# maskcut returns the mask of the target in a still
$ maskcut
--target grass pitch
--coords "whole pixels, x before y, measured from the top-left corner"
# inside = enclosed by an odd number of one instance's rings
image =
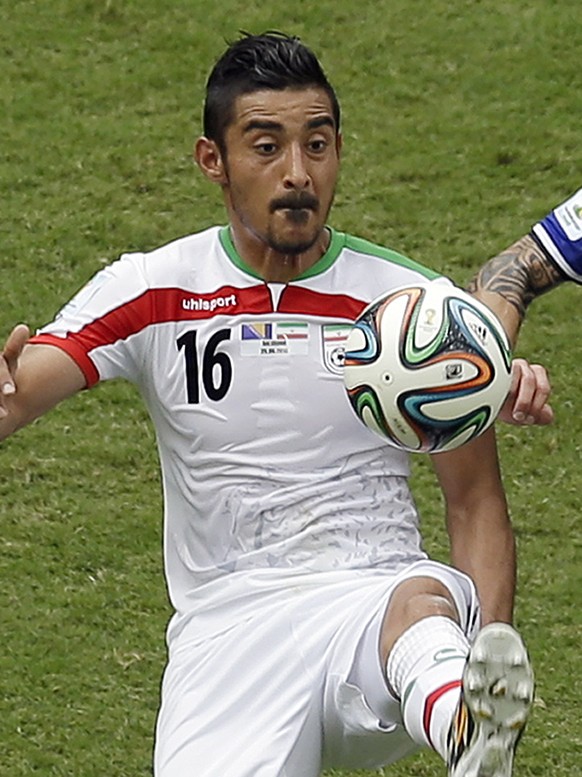
[[[238,30],[280,29],[298,34],[319,53],[343,105],[345,142],[343,171],[332,221],[335,226],[391,246],[465,282],[485,258],[499,251],[580,184],[579,55],[582,45],[581,7],[570,0],[431,2],[325,0],[255,8],[235,0],[212,4],[181,0],[165,5],[155,0],[24,0],[10,5],[2,0],[0,100],[2,105],[0,160],[2,305],[0,323],[5,334],[18,320],[40,327],[101,266],[126,250],[148,250],[173,238],[224,220],[219,194],[202,180],[191,163],[191,148],[199,130],[204,81],[211,64]],[[0,773],[11,776],[135,777],[150,774],[152,735],[164,656],[163,632],[169,613],[161,571],[160,489],[152,430],[131,386],[113,383],[78,397],[3,444],[0,450],[2,539]],[[532,305],[518,351],[552,370],[557,423],[546,429],[499,428],[501,458],[518,538],[520,559],[517,622],[530,647],[537,673],[537,707],[518,755],[516,776],[577,775],[582,754],[579,722],[580,570],[580,350],[576,322],[581,290],[565,286]],[[429,551],[446,560],[442,507],[427,461],[417,458],[414,479]],[[444,772],[435,755],[423,754],[384,771],[396,777],[436,777]]]

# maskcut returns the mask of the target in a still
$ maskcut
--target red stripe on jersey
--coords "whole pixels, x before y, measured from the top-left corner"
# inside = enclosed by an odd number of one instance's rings
[[[355,320],[368,303],[345,294],[330,294],[296,286],[287,286],[282,293],[277,309],[277,313],[286,313],[310,315]]]
[[[423,727],[428,741],[432,748],[435,749],[430,735],[430,724],[434,707],[438,700],[449,691],[459,688],[463,682],[459,679],[459,680],[452,681],[440,687],[428,696],[425,703],[423,719]]]
[[[268,287],[263,283],[249,288],[226,286],[206,294],[197,294],[178,288],[150,289],[138,297],[123,304],[81,328],[78,332],[69,332],[64,338],[45,332],[30,339],[31,343],[52,345],[58,347],[70,355],[82,370],[90,387],[99,381],[99,374],[89,354],[94,349],[124,340],[151,325],[175,321],[204,320],[221,314],[230,315],[262,315],[274,312]],[[326,294],[289,285],[283,292],[277,312],[339,318],[355,319],[367,303],[345,295]]]
[[[94,349],[115,343],[139,332],[150,325],[175,321],[202,320],[221,314],[238,315],[243,313],[257,315],[273,312],[270,294],[266,286],[262,284],[249,288],[223,287],[209,294],[196,294],[177,288],[152,289],[114,309],[100,318],[86,325],[77,332],[69,332],[64,338],[45,332],[30,339],[30,343],[52,345],[60,348],[70,355],[82,370],[89,386],[94,385],[100,377],[88,354]]]

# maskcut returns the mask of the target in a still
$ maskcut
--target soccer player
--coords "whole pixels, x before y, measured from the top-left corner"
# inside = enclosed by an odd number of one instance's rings
[[[511,624],[515,577],[514,541],[499,470],[493,429],[458,450],[432,457],[445,500],[452,566],[430,561],[422,547],[419,520],[408,484],[409,457],[365,428],[351,410],[342,385],[341,346],[351,321],[381,291],[435,277],[437,273],[392,251],[327,226],[341,157],[340,106],[315,55],[296,38],[272,33],[246,36],[229,46],[209,75],[204,113],[204,135],[196,143],[195,158],[204,176],[222,189],[229,224],[181,238],[148,254],[128,254],[102,271],[33,338],[22,324],[10,334],[0,361],[0,436],[5,437],[70,396],[102,381],[122,376],[138,385],[155,426],[163,476],[165,569],[174,614],[167,631],[169,652],[157,725],[154,773],[159,777],[314,777],[325,767],[378,767],[428,745],[440,753],[451,777],[507,777],[532,702],[533,677],[525,646]],[[551,421],[545,370],[518,362],[512,397],[505,411],[542,424]]]

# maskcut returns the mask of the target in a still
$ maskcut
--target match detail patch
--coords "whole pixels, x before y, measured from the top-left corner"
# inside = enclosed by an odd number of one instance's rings
[[[309,323],[290,321],[288,322],[257,322],[241,325],[240,331],[241,341],[241,356],[298,355],[303,355],[308,352],[309,338]]]

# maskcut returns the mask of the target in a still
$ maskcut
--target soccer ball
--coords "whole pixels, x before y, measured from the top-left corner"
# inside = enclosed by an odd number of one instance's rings
[[[344,380],[349,399],[357,415],[365,425],[401,449],[413,452],[440,452],[454,449],[478,436],[493,423],[507,396],[510,386],[511,353],[509,343],[501,325],[489,309],[470,295],[444,279],[398,289],[375,299],[357,318],[346,342],[344,370]]]

